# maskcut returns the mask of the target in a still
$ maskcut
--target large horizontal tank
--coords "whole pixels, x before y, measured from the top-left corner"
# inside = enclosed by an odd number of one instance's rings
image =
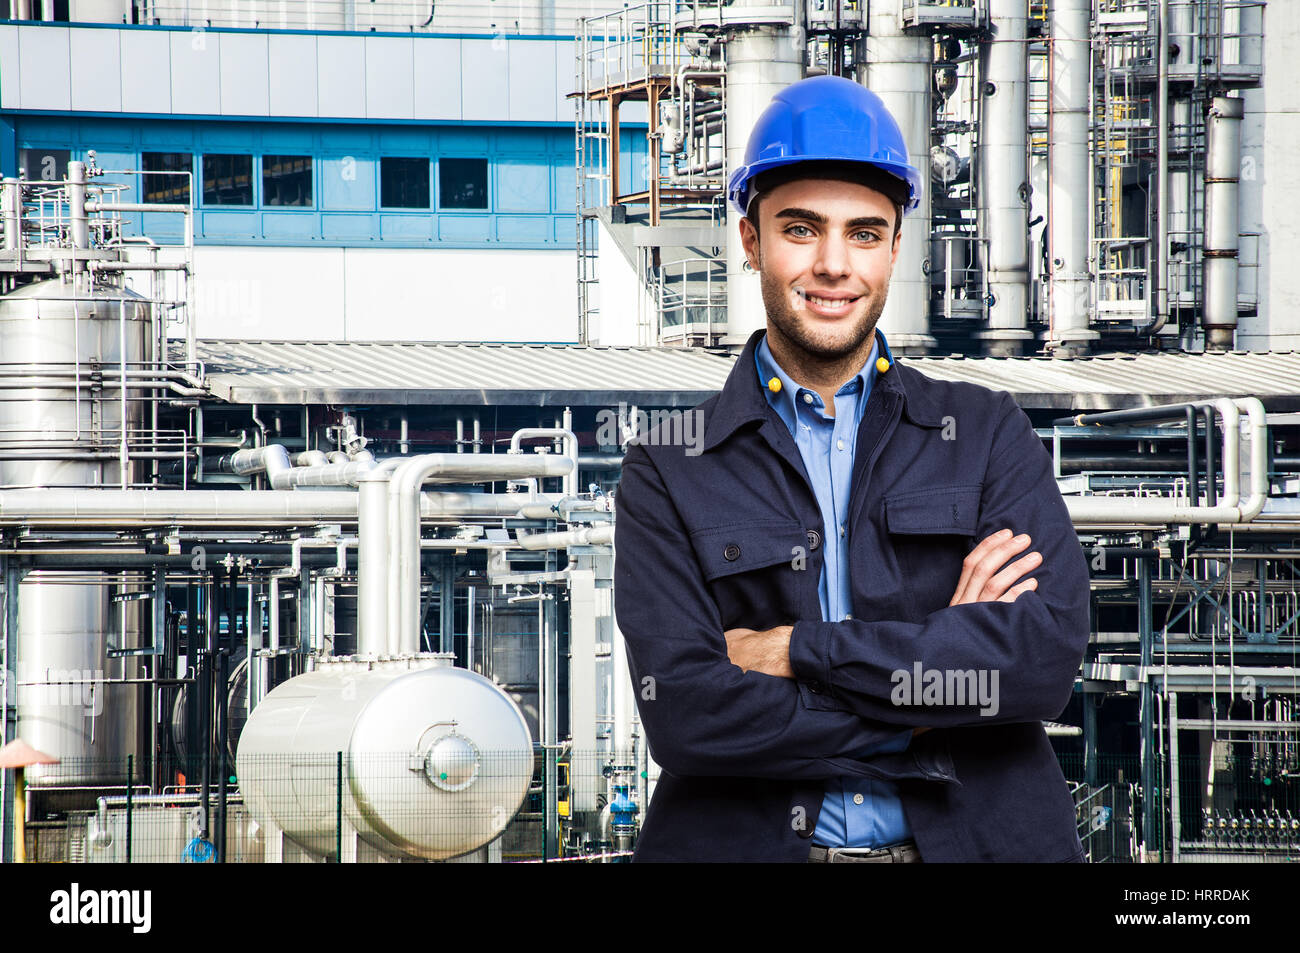
[[[237,759],[239,785],[250,813],[311,853],[332,857],[338,848],[339,756],[342,752],[343,840],[352,833],[379,851],[396,856],[438,861],[470,852],[493,840],[513,817],[525,797],[533,772],[532,740],[522,714],[508,696],[487,678],[451,665],[450,656],[426,654],[382,660],[363,658],[325,660],[316,670],[288,680],[269,693],[249,716],[240,737]]]

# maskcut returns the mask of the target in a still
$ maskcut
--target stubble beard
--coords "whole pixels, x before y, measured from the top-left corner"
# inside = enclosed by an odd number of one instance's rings
[[[767,272],[761,272],[761,290],[767,316],[784,337],[801,350],[821,361],[836,361],[853,355],[873,333],[886,303],[888,288],[888,280],[876,291],[868,295],[866,308],[848,335],[841,338],[816,334],[809,325],[815,318],[801,320],[795,310],[794,302],[802,300],[796,291],[782,287],[775,278],[770,278]]]

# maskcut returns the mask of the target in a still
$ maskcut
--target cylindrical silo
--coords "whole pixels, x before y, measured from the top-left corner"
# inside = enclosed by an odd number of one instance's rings
[[[390,856],[442,860],[468,853],[495,839],[514,816],[528,790],[534,767],[532,739],[521,712],[501,689],[481,675],[451,666],[448,656],[421,655],[390,659],[330,660],[315,670],[288,680],[269,693],[249,716],[240,737],[237,766],[244,802],[260,823],[273,825],[308,852],[331,857],[352,834]],[[336,822],[341,809],[344,825],[341,833]]]
[[[87,272],[28,284],[0,299],[0,345],[6,363],[32,386],[0,391],[0,486],[15,487],[101,487],[133,482],[133,464],[119,465],[124,423],[128,433],[143,429],[143,403],[136,392],[117,389],[124,358],[128,372],[147,366],[151,336],[148,302],[127,289],[93,282]],[[18,734],[38,749],[61,758],[61,764],[32,769],[27,778],[35,786],[88,786],[123,783],[128,753],[141,754],[136,739],[141,685],[123,682],[140,674],[134,657],[108,658],[108,649],[138,646],[146,602],[112,600],[112,574],[90,574],[99,584],[86,584],[87,576],[34,571],[26,575],[18,591],[17,673]],[[144,772],[144,758],[136,757],[137,773]]]

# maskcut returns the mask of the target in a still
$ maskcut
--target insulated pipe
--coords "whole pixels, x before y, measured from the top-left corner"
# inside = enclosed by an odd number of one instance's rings
[[[84,490],[72,488],[49,487],[0,491],[0,526],[22,525],[132,528],[163,527],[179,524],[199,526],[296,525],[312,521],[353,521],[358,517],[358,492],[350,490],[321,490],[308,493],[269,491],[164,490]],[[554,517],[551,506],[564,498],[559,494],[542,494],[535,498],[520,494],[497,494],[433,492],[420,495],[420,511],[423,518],[471,516],[543,518]]]
[[[274,444],[260,448],[240,450],[219,462],[219,466],[228,466],[233,472],[245,475],[265,472],[271,487],[276,490],[285,490],[300,486],[354,486],[360,475],[375,468],[373,457],[368,460],[351,460],[344,456],[345,463],[326,463],[327,457],[321,451],[307,451],[297,455],[296,459],[316,461],[313,465],[293,467],[288,452],[282,445]]]
[[[415,653],[419,651],[420,520],[417,504],[422,484],[432,478],[446,483],[570,475],[576,466],[573,457],[543,454],[524,455],[515,450],[521,437],[530,436],[530,430],[517,431],[512,441],[512,453],[503,455],[460,455],[453,453],[428,454],[412,457],[400,466],[389,483],[389,519],[390,547],[389,576],[389,650],[394,653]],[[576,458],[576,437],[570,432],[566,438],[571,440]],[[545,428],[541,434],[553,435],[554,431]]]
[[[1208,147],[1205,176],[1204,289],[1203,321],[1207,348],[1222,350],[1233,348],[1237,322],[1238,244],[1238,200],[1241,130],[1244,107],[1244,99],[1222,96],[1214,98],[1207,116]]]
[[[1027,130],[1027,5],[1025,0],[990,0],[989,11],[992,39],[981,45],[983,86],[978,165],[979,235],[987,242],[988,329],[976,335],[985,341],[987,353],[997,356],[1019,356],[1024,342],[1034,337],[1028,329],[1027,289],[1029,284]]]
[[[1155,218],[1156,242],[1154,250],[1154,313],[1150,322],[1137,330],[1139,335],[1155,335],[1167,324],[1169,312],[1168,258],[1169,254],[1169,225],[1174,213],[1174,209],[1170,192],[1169,149],[1170,105],[1168,89],[1171,38],[1169,34],[1170,18],[1167,0],[1158,0],[1156,123],[1157,144],[1155,196]],[[1190,51],[1182,49],[1181,55],[1186,56]]]
[[[358,533],[359,537],[358,562],[357,652],[361,655],[381,655],[387,653],[388,611],[387,581],[389,577],[388,500],[390,472],[377,470],[363,475],[358,482],[359,498]]]
[[[325,466],[331,462],[324,452],[317,450],[307,450],[295,454],[292,458],[294,465],[298,467]]]
[[[522,453],[521,440],[541,437],[563,437],[566,449],[566,458],[573,460],[573,468],[567,472],[563,487],[565,496],[574,497],[578,496],[578,473],[577,462],[579,454],[578,441],[575,434],[568,428],[554,427],[556,428],[523,428],[512,435],[509,453],[513,455]]]
[[[1051,67],[1048,130],[1049,154],[1049,213],[1048,230],[1050,283],[1049,287],[1050,345],[1060,353],[1086,353],[1089,342],[1100,336],[1089,328],[1090,271],[1088,258],[1091,233],[1092,160],[1089,146],[1090,32],[1091,0],[1054,0],[1049,9]]]
[[[878,324],[887,335],[893,352],[904,355],[923,353],[937,345],[929,326],[930,279],[927,271],[931,237],[931,216],[930,137],[932,73],[932,38],[929,34],[915,35],[905,32],[901,20],[901,4],[877,1],[869,4],[865,53],[857,69],[857,81],[879,95],[900,127],[907,145],[909,164],[922,171],[920,205],[907,216],[901,228],[901,246],[891,277],[886,304]]]
[[[1222,457],[1224,484],[1221,504],[1203,506],[1180,504],[1170,499],[1066,496],[1065,501],[1074,525],[1100,524],[1247,523],[1260,514],[1268,498],[1270,487],[1268,472],[1268,430],[1265,410],[1258,398],[1223,398],[1212,402],[1198,402],[1195,406],[1214,406],[1223,421]],[[1250,430],[1250,495],[1243,501],[1240,496],[1240,413],[1243,409],[1247,413]]]
[[[517,536],[518,545],[524,550],[538,550],[563,549],[573,545],[591,545],[608,544],[613,541],[614,529],[613,524],[601,524],[563,532],[537,533]]]

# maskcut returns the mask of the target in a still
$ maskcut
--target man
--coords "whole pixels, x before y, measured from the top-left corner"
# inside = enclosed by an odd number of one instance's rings
[[[1089,631],[1087,569],[1043,446],[1010,396],[970,385],[934,381],[895,361],[877,328],[901,238],[901,215],[915,206],[919,182],[896,124],[875,95],[846,79],[818,76],[785,89],[760,118],[728,194],[742,214],[741,235],[750,266],[760,273],[768,326],[751,336],[720,394],[700,406],[703,446],[683,448],[657,433],[629,446],[616,505],[616,605],[651,754],[663,769],[638,842],[636,860],[1069,861],[1082,859],[1072,800],[1040,721],[1058,716],[1069,698]]]

